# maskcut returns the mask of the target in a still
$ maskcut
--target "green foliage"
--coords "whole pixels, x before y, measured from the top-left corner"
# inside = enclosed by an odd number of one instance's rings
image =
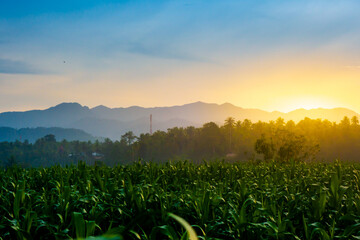
[[[265,161],[274,160],[281,162],[298,161],[314,160],[316,155],[319,150],[318,144],[311,142],[306,138],[302,135],[296,135],[295,133],[285,130],[281,130],[277,129],[275,136],[269,139],[263,134],[260,139],[256,140],[255,145],[255,150],[257,154],[262,154]]]
[[[7,168],[11,167],[15,167],[18,163],[14,156],[12,154],[5,163],[4,166]]]
[[[188,236],[189,240],[198,240],[198,238],[195,231],[194,230],[187,221],[186,221],[182,218],[174,214],[170,213],[169,212],[168,216],[174,219],[178,222],[186,229]]]
[[[32,144],[27,141],[5,142],[0,142],[0,166],[8,167],[14,165],[25,167],[47,167],[55,165],[67,166],[83,161],[90,165],[101,164],[112,166],[119,164],[130,164],[139,159],[149,162],[163,163],[171,159],[190,159],[197,163],[201,163],[203,159],[213,160],[219,158],[223,158],[229,161],[261,160],[270,161],[274,160],[281,162],[322,160],[331,161],[335,159],[354,160],[360,158],[360,128],[359,121],[356,116],[350,119],[346,117],[339,123],[332,123],[326,120],[306,118],[297,123],[290,121],[286,122],[281,117],[275,121],[263,122],[259,121],[254,123],[249,120],[237,121],[232,117],[226,118],[223,127],[213,122],[206,123],[201,127],[172,128],[165,131],[157,131],[152,134],[141,134],[138,138],[130,131],[124,134],[116,142],[106,138],[103,142],[96,141],[92,142],[66,141],[56,142],[55,135],[47,135]]]
[[[164,164],[149,163],[140,161],[130,165],[118,166],[112,168],[105,166],[88,166],[82,163],[68,167],[35,168],[27,169],[16,167],[0,170],[0,239],[175,239],[324,239],[360,239],[360,165],[336,162],[332,164],[295,162],[284,164],[274,162],[253,164],[249,163],[228,163],[224,161],[215,161],[196,164],[186,161],[168,162]]]
[[[265,161],[268,161],[274,158],[275,151],[275,147],[272,141],[272,139],[266,139],[264,134],[262,134],[261,138],[255,141],[255,149],[256,153],[261,154],[263,154],[263,157]]]

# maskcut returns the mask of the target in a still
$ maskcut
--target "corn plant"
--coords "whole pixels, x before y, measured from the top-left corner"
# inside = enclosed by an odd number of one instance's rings
[[[0,239],[152,239],[283,239],[360,239],[360,164],[324,163],[296,163],[280,164],[275,162],[261,163],[228,163],[224,161],[205,161],[199,165],[186,160],[161,164],[139,161],[132,164],[112,167],[102,166],[88,166],[83,163],[64,167],[37,168],[23,169],[16,166],[6,169],[0,169]]]

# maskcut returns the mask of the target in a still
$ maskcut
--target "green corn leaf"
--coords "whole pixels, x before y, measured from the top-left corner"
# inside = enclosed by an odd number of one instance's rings
[[[170,213],[168,213],[168,217],[169,216],[174,219],[178,222],[186,229],[188,236],[189,239],[192,240],[198,240],[197,234],[187,221],[180,217],[174,214]]]
[[[76,237],[79,238],[85,238],[86,236],[86,229],[85,222],[81,213],[75,212],[73,214],[73,220],[75,225]]]
[[[86,221],[86,237],[88,237],[94,235],[96,226],[95,221]]]

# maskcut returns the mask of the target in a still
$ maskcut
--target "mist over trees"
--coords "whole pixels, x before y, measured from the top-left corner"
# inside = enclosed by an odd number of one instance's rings
[[[360,157],[360,130],[359,119],[355,116],[351,118],[346,117],[339,123],[331,122],[327,120],[305,118],[297,123],[279,118],[275,121],[264,122],[260,121],[254,123],[249,120],[237,121],[231,117],[227,118],[221,127],[213,122],[206,123],[201,127],[171,128],[166,131],[157,131],[152,134],[142,134],[137,137],[131,132],[127,132],[116,141],[106,139],[102,142],[56,141],[54,135],[47,135],[32,144],[27,141],[5,142],[0,142],[0,157],[1,165],[18,164],[26,167],[35,166],[49,166],[57,164],[63,165],[76,164],[79,160],[93,165],[97,161],[108,165],[127,164],[141,159],[145,161],[162,162],[179,159],[188,159],[197,163],[207,160],[222,158],[229,161],[267,161],[274,160],[279,162],[298,161],[331,161],[338,159],[345,161],[358,161]]]

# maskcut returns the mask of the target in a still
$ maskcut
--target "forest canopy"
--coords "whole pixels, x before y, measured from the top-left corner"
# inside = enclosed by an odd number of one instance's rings
[[[108,165],[127,164],[141,159],[145,161],[162,162],[178,159],[188,159],[197,163],[202,162],[204,158],[209,160],[221,158],[230,161],[268,161],[272,160],[280,162],[297,161],[331,161],[338,159],[345,161],[357,161],[360,156],[360,127],[358,118],[355,116],[351,118],[346,117],[339,123],[326,120],[305,118],[297,123],[279,118],[275,121],[264,122],[260,121],[254,123],[249,120],[237,121],[231,117],[227,118],[222,126],[212,122],[206,123],[201,127],[171,128],[166,131],[157,131],[152,134],[143,134],[136,136],[130,131],[119,137],[116,142],[106,138],[103,142],[57,141],[54,135],[47,135],[32,144],[27,141],[5,142],[0,142],[0,161],[3,166],[16,164],[27,167],[75,164],[79,161],[84,161],[90,164],[100,162]]]

